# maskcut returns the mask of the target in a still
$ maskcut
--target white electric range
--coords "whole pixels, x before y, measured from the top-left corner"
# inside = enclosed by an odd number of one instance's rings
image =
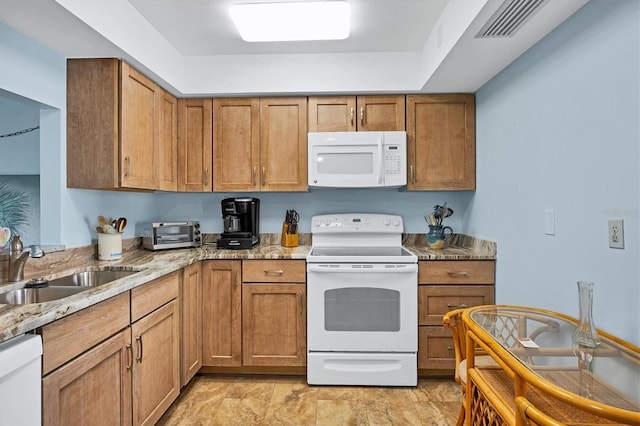
[[[401,216],[381,214],[333,214],[312,217],[312,248],[307,258],[307,380],[309,384],[336,385],[362,385],[415,386],[417,382],[417,257],[402,247],[403,222]]]

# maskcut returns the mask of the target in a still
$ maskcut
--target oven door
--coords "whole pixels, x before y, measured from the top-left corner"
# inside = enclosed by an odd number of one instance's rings
[[[417,352],[417,264],[317,264],[309,263],[307,267],[307,316],[308,351],[363,352]]]

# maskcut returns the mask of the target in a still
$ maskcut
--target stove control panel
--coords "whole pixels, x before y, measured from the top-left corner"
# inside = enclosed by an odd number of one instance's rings
[[[313,216],[312,221],[312,233],[350,233],[355,232],[378,233],[399,233],[403,232],[403,224],[402,217],[398,215],[374,214],[331,214],[327,215],[321,215]]]

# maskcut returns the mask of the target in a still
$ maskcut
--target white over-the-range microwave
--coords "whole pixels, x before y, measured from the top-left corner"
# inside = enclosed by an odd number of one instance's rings
[[[308,183],[309,187],[332,188],[361,188],[384,187],[399,187],[407,184],[407,169],[406,131],[364,131],[362,132],[308,132]]]

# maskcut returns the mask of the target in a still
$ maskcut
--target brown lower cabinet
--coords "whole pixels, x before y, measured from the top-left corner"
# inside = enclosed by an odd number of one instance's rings
[[[279,372],[287,372],[289,367],[304,367],[306,363],[306,269],[304,260],[209,260],[203,262],[203,367],[234,367],[236,372],[260,372],[254,367],[285,368]]]
[[[203,301],[202,350],[203,366],[210,366],[237,367],[242,365],[241,338],[241,309],[242,305],[241,292],[241,260],[208,260],[203,262]]]
[[[243,262],[242,314],[243,322],[242,332],[243,344],[243,365],[250,366],[306,366],[306,308],[305,262],[296,260],[274,261],[249,260]]]
[[[43,339],[43,425],[89,424],[94,425],[153,425],[177,397],[180,389],[179,307],[178,303],[179,271],[165,276],[44,326],[40,331]]]
[[[203,302],[202,262],[197,262],[183,268],[182,284],[180,285],[181,313],[181,385],[185,387],[202,366],[202,328]]]
[[[451,331],[443,327],[442,319],[445,313],[454,309],[494,303],[495,264],[494,260],[430,260],[419,262],[418,287],[418,370],[419,376],[453,376],[455,367],[455,353]]]

